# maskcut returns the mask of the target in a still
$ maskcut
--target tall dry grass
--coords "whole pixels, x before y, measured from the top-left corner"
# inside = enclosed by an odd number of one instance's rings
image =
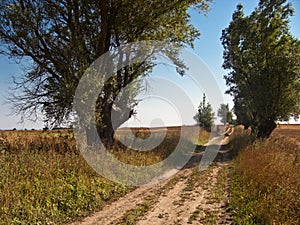
[[[6,131],[0,133],[0,224],[62,224],[75,218],[84,216],[93,211],[100,208],[104,205],[129,191],[129,187],[106,180],[93,171],[76,149],[76,145],[72,134],[64,131],[56,132],[49,131],[45,132],[37,131]]]
[[[29,151],[38,151],[52,153],[60,153],[64,154],[69,153],[79,153],[76,144],[72,131],[64,130],[57,131],[0,131],[0,149],[2,153],[6,152],[11,153],[17,153],[24,150]]]
[[[159,141],[161,135],[164,134],[165,138],[161,142],[157,141],[159,143],[158,146],[150,150],[142,150],[138,151],[125,146],[119,141],[115,144],[113,149],[111,149],[111,153],[119,160],[128,164],[138,166],[145,166],[154,164],[160,162],[170,156],[179,143],[181,137],[184,143],[188,146],[196,148],[197,146],[205,144],[209,139],[211,134],[206,131],[201,129],[200,133],[199,131],[193,127],[189,128],[181,134],[181,127],[168,127],[167,130],[158,128],[153,130],[154,136],[152,141],[156,142],[156,137]],[[138,149],[148,148],[145,146],[145,139],[149,138],[150,134],[150,130],[143,128],[131,128],[130,130],[124,129],[118,132],[117,138],[122,139],[122,135],[126,137],[127,132],[133,132],[134,136],[140,138],[133,140]],[[196,134],[193,132],[198,132]],[[190,149],[193,151],[194,149]],[[190,137],[197,137],[193,138]]]
[[[100,208],[107,203],[116,199],[131,190],[131,188],[117,183],[112,182],[102,177],[93,170],[87,163],[81,155],[76,146],[74,135],[68,131],[0,131],[0,224],[63,224],[67,222],[86,215]],[[120,160],[133,165],[150,165],[161,161],[169,155],[178,141],[178,131],[173,130],[167,134],[165,139],[161,145],[149,152],[133,151],[121,145],[120,143],[115,145],[111,151],[114,156]],[[199,136],[199,141],[204,141],[209,136],[206,132]]]
[[[291,138],[285,138],[281,136],[274,135],[273,137],[267,140],[257,141],[253,144],[247,146],[235,145],[235,148],[239,149],[239,154],[233,164],[231,188],[231,204],[233,216],[236,224],[288,224],[286,225],[300,224],[300,146],[298,140]]]

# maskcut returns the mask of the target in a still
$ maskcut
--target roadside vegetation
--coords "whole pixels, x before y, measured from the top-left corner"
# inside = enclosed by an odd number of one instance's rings
[[[65,132],[53,132],[49,131],[45,132],[35,131],[9,131],[0,133],[0,193],[0,224],[62,224],[74,218],[84,216],[111,201],[128,192],[129,188],[119,184],[113,183],[103,178],[93,171],[78,152],[76,148],[76,144],[71,133]]]
[[[267,140],[259,140],[252,144],[247,146],[245,141],[247,137],[236,138],[234,147],[238,150],[238,157],[232,162],[231,177],[231,188],[230,203],[231,211],[235,224],[243,225],[258,224],[300,224],[300,178],[299,174],[300,168],[300,152],[299,129],[286,129],[280,128],[275,130],[274,134]],[[298,133],[298,140],[292,136]]]
[[[0,131],[0,138],[0,224],[62,224],[80,217],[85,216],[132,190],[132,187],[128,187],[105,179],[96,173],[87,163],[81,155],[77,148],[73,133],[66,130],[60,131]],[[126,148],[120,144],[116,144],[112,152],[116,158],[134,165],[149,165],[163,160],[172,151],[171,147],[177,143],[176,138],[178,139],[180,128],[167,133],[167,135],[163,143],[153,150],[148,152],[134,151]],[[209,137],[209,133],[205,132],[201,132],[198,142],[205,142]]]

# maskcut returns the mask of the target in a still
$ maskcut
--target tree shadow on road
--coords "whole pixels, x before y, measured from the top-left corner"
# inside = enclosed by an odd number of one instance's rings
[[[231,145],[229,142],[228,144],[220,145],[211,145],[207,146],[201,145],[197,145],[195,151],[192,156],[186,164],[182,169],[186,169],[195,167],[200,165],[200,162],[209,164],[212,162],[218,162],[220,163],[225,162],[229,162],[232,158],[230,154]],[[204,155],[209,157],[206,157],[206,163],[205,161],[201,162],[202,158],[203,160]],[[211,157],[209,156],[211,153]]]

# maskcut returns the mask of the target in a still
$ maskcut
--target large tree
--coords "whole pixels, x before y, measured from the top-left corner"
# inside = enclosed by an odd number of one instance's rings
[[[223,30],[221,39],[224,49],[223,57],[224,59],[223,68],[231,71],[225,77],[229,89],[227,92],[233,96],[235,105],[234,110],[237,116],[237,120],[252,128],[253,134],[258,138],[268,138],[276,126],[276,121],[283,120],[288,120],[292,116],[298,116],[300,107],[300,93],[299,89],[300,75],[300,42],[290,34],[289,27],[289,17],[292,16],[294,11],[290,3],[285,0],[260,0],[258,6],[249,16],[245,16],[243,12],[243,7],[240,3],[233,14],[232,20],[227,28]]]
[[[0,4],[0,41],[5,54],[16,59],[27,59],[28,66],[21,79],[16,80],[17,88],[21,94],[13,97],[16,109],[25,115],[30,117],[40,110],[46,115],[46,122],[53,124],[60,123],[69,117],[72,107],[73,97],[77,86],[86,69],[99,57],[108,51],[123,44],[144,40],[161,40],[181,46],[188,45],[192,46],[199,33],[191,23],[188,8],[193,7],[202,12],[207,12],[210,0],[116,0],[54,0],[45,1],[41,0],[3,0]],[[101,138],[109,142],[113,140],[114,130],[111,121],[111,113],[115,114],[118,119],[117,126],[128,120],[133,113],[134,107],[137,103],[132,96],[128,98],[121,98],[123,103],[118,106],[115,101],[124,87],[136,79],[148,73],[155,64],[147,62],[124,67],[115,73],[115,77],[108,80],[99,94],[96,109],[97,130]],[[132,94],[138,92],[133,90]]]

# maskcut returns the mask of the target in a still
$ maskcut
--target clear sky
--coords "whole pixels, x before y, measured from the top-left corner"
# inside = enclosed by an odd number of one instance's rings
[[[223,61],[222,57],[223,49],[220,41],[221,31],[229,25],[233,11],[238,3],[244,4],[244,10],[246,15],[253,11],[259,0],[215,0],[212,4],[212,8],[206,17],[202,14],[192,11],[192,24],[201,31],[200,39],[195,41],[195,48],[191,51],[199,57],[207,66],[215,78],[221,92],[224,93],[227,88],[223,77],[226,73],[221,66]],[[194,112],[186,112],[185,117],[190,119],[182,119],[175,105],[161,98],[147,98],[139,104],[137,111],[137,115],[126,124],[130,126],[169,125],[191,124],[194,122],[192,118]],[[21,117],[15,117],[9,116],[10,112],[10,105],[5,103],[5,98],[9,86],[11,86],[12,76],[18,76],[21,72],[21,67],[15,64],[13,60],[0,55],[0,129],[9,129],[16,128],[20,129],[43,128],[42,119],[38,122],[25,121],[25,123],[17,124]],[[154,71],[154,77],[160,77],[170,79],[175,85],[179,85],[181,89],[185,89],[186,94],[192,100],[195,110],[202,99],[202,92],[189,77],[190,76],[180,77],[174,73],[172,69],[166,68],[161,68]],[[300,39],[300,26],[298,21],[300,21],[300,0],[292,0],[290,1],[295,9],[295,15],[291,19],[291,31],[294,36]],[[234,106],[229,95],[223,95],[224,103],[229,103],[230,107]],[[213,105],[215,112],[218,106]],[[205,84],[200,89],[206,89]],[[152,91],[156,92],[153,87]],[[207,97],[210,101],[210,96]]]

